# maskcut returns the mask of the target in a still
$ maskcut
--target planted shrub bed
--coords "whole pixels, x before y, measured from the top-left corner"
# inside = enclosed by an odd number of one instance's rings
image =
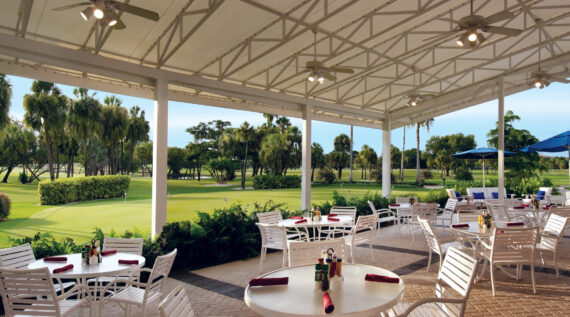
[[[40,200],[42,205],[53,205],[64,204],[70,202],[123,197],[129,186],[130,180],[130,176],[122,175],[107,175],[105,176],[95,176],[76,178],[72,178],[58,179],[54,181],[44,180],[39,183],[39,188]]]
[[[301,177],[293,175],[258,175],[253,177],[253,187],[256,189],[265,189],[288,188],[299,188],[301,184]]]

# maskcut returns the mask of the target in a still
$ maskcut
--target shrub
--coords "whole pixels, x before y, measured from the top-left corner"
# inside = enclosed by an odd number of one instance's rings
[[[368,200],[372,201],[375,205],[376,209],[388,208],[388,204],[394,202],[394,198],[384,198],[377,192],[373,193],[367,192],[362,196],[354,196],[347,198],[341,195],[337,191],[333,191],[333,196],[332,203],[327,201],[320,205],[313,205],[319,208],[323,214],[328,214],[333,206],[355,206],[357,209],[357,215],[367,215],[372,213],[369,205],[368,204]]]
[[[458,181],[474,181],[472,173],[466,168],[461,168],[455,171],[455,179]]]
[[[238,163],[228,158],[219,157],[219,158],[210,159],[206,164],[205,167],[213,178],[215,179],[217,183],[224,183],[235,178],[235,171],[240,168]]]
[[[22,184],[26,184],[30,182],[30,177],[25,173],[20,173],[18,177],[18,181]]]
[[[129,186],[130,181],[130,177],[125,175],[107,175],[105,176],[95,176],[76,178],[64,178],[53,181],[45,180],[40,182],[38,186],[39,188],[40,200],[42,205],[51,205],[64,204],[69,202],[123,197]]]
[[[433,179],[433,175],[431,171],[427,170],[422,170],[421,172],[421,176],[422,180]]]
[[[335,182],[336,176],[335,172],[332,169],[325,167],[321,169],[320,168],[317,174],[317,178],[326,184],[331,184]]]
[[[541,186],[544,187],[553,187],[554,185],[550,178],[543,178],[541,181]]]
[[[301,176],[292,175],[294,176],[286,175],[258,175],[253,177],[253,187],[256,189],[264,189],[287,188],[299,188],[301,183]]]
[[[5,219],[10,215],[11,205],[11,201],[9,197],[4,193],[0,191],[0,219]]]
[[[372,169],[370,172],[370,178],[376,182],[378,183],[382,183],[382,170],[380,169]],[[395,175],[393,174],[391,174],[391,184],[394,184],[396,181]]]

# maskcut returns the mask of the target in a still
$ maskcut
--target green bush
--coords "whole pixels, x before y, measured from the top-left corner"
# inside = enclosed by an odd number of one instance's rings
[[[292,175],[294,176],[286,175],[258,175],[253,177],[253,187],[256,189],[265,189],[288,188],[299,188],[301,184],[301,176]]]
[[[75,178],[64,178],[53,181],[45,180],[40,182],[38,186],[39,188],[40,200],[42,205],[56,205],[76,201],[84,201],[98,199],[105,199],[110,198],[123,197],[129,186],[130,180],[130,176],[122,175],[109,175],[105,176],[95,176]]]
[[[0,191],[0,219],[5,219],[10,215],[11,205],[11,201],[9,197],[4,193]]]
[[[30,182],[30,177],[25,173],[20,173],[18,177],[18,181],[22,184],[26,184]]]
[[[433,175],[431,171],[427,170],[422,170],[421,172],[421,176],[422,180],[433,179]]]
[[[471,182],[474,180],[473,177],[473,176],[470,170],[466,168],[460,168],[455,171],[455,179],[458,181],[467,181]]]
[[[335,172],[332,169],[325,167],[321,169],[320,168],[317,174],[317,179],[318,179],[324,183],[327,184],[331,184],[335,182],[336,176]]]
[[[378,183],[382,183],[382,170],[380,169],[372,169],[370,172],[370,179],[371,179]],[[394,184],[396,181],[395,175],[391,173],[391,184]]]
[[[379,209],[388,208],[388,204],[393,203],[395,199],[391,198],[384,198],[377,192],[373,193],[367,192],[362,196],[355,196],[347,197],[340,195],[337,191],[333,191],[333,196],[332,203],[327,201],[319,205],[313,205],[319,208],[323,214],[328,214],[333,206],[355,206],[357,209],[357,215],[367,215],[373,213],[368,204],[368,200],[372,201],[376,208]]]
[[[541,186],[544,187],[553,187],[554,185],[550,178],[543,178],[541,181]]]
[[[206,163],[205,167],[213,178],[215,179],[217,183],[224,183],[231,180],[235,179],[235,171],[240,168],[238,163],[228,158],[221,157],[217,158],[211,159]]]

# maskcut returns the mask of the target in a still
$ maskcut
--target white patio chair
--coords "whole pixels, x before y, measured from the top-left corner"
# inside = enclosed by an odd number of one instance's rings
[[[357,213],[357,208],[353,206],[333,206],[330,210],[329,214],[335,214],[339,216],[349,216],[353,219],[350,224],[346,226],[338,226],[330,227],[327,229],[322,229],[320,233],[325,235],[326,233],[327,239],[334,239],[338,233],[339,235],[345,236],[350,233],[351,229],[354,227]]]
[[[463,249],[465,247],[456,240],[459,239],[448,230],[440,230],[436,231],[441,235],[436,235],[431,224],[428,219],[421,218],[420,216],[417,216],[418,223],[419,223],[426,238],[429,253],[427,266],[426,271],[429,271],[430,265],[431,265],[432,255],[434,253],[438,254],[440,258],[439,265],[440,272],[442,267],[444,257],[449,249],[452,247],[459,249]],[[442,233],[450,233],[446,236],[443,236]]]
[[[91,294],[86,286],[78,284],[74,286],[66,292],[58,296],[56,292],[50,272],[48,268],[28,269],[11,269],[4,267],[0,267],[0,292],[2,296],[5,311],[7,316],[12,317],[23,316],[57,316],[62,317],[67,316],[84,306],[89,308],[89,316],[92,315],[89,303],[92,303]],[[69,297],[78,297],[82,299],[69,299]]]
[[[411,198],[413,198],[416,202],[418,201],[416,196],[412,196],[408,197],[396,197],[395,200],[396,204],[409,204]]]
[[[540,235],[540,239],[535,249],[540,252],[541,259],[543,266],[545,263],[543,253],[552,253],[554,265],[556,273],[556,277],[559,278],[559,271],[557,263],[557,255],[558,245],[562,236],[568,220],[568,218],[560,216],[556,214],[551,214],[545,227],[543,231]]]
[[[287,256],[287,238],[286,233],[284,228],[275,224],[270,224],[256,223],[260,231],[261,237],[260,267],[259,270],[261,274],[262,268],[266,255],[268,249],[274,249],[283,251],[282,267],[284,268],[286,266]]]
[[[505,205],[487,203],[487,207],[489,211],[495,220],[499,219],[503,219],[510,222],[512,221],[519,222],[517,221],[527,222],[531,221],[526,214],[526,211],[524,214],[514,213],[516,212],[511,213],[508,211],[508,207],[504,206]]]
[[[417,221],[419,215],[422,219],[427,219],[431,224],[435,223],[438,211],[436,203],[417,203],[412,206],[412,217],[409,221],[408,226],[408,230],[412,237],[412,240],[415,241],[415,238],[413,232],[416,226],[420,226]]]
[[[542,224],[546,223],[549,218],[550,214],[556,214],[562,217],[569,218],[570,218],[570,206],[562,206],[564,207],[557,206],[553,206],[545,213],[541,219]],[[564,235],[570,235],[570,227],[568,226],[567,225],[565,229],[563,229]]]
[[[458,201],[456,199],[448,198],[448,199],[444,208],[438,208],[438,213],[442,213],[436,216],[436,223],[438,226],[441,222],[441,226],[446,226],[446,222],[449,222],[448,226],[452,226],[450,225],[453,224],[453,217],[455,212],[456,206]]]
[[[37,260],[36,259],[31,246],[29,243],[26,243],[21,245],[10,248],[0,249],[0,267],[3,267],[13,269],[27,269],[28,265]],[[57,293],[58,293],[76,284],[75,282],[69,282],[63,283],[60,279],[54,278],[57,280],[57,284],[54,284],[55,289]]]
[[[350,256],[352,263],[355,263],[354,250],[357,244],[368,243],[369,245],[370,257],[373,261],[373,255],[372,244],[375,234],[377,220],[378,214],[373,214],[371,215],[363,215],[358,217],[356,224],[352,229],[349,235],[344,237],[346,245],[350,247]]]
[[[457,316],[459,317],[464,316],[466,305],[468,299],[473,285],[478,264],[478,260],[463,252],[452,247],[448,251],[438,276],[435,288],[435,297],[421,300],[414,303],[399,303],[389,311],[380,315],[385,316],[395,316],[404,317],[411,314],[421,316],[439,316],[446,317]]]
[[[389,222],[393,222],[395,226],[398,222],[398,219],[396,215],[392,210],[388,209],[383,209],[377,210],[372,202],[369,199],[368,203],[371,209],[373,214],[378,214],[377,229],[379,229],[382,223]]]
[[[100,294],[107,294],[112,287],[116,284],[126,284],[126,287],[108,297],[101,297],[99,304],[99,317],[104,311],[104,304],[111,302],[118,303],[121,308],[125,305],[126,316],[130,316],[130,309],[131,305],[140,306],[141,308],[143,317],[149,316],[150,310],[149,305],[154,302],[158,305],[162,298],[163,290],[177,253],[176,249],[165,255],[157,257],[152,269],[142,268],[139,271],[151,273],[146,283],[144,283],[130,279],[117,279],[107,285]]]
[[[266,224],[271,224],[276,225],[283,219],[282,214],[280,210],[270,212],[260,213],[256,214],[258,218],[259,223]],[[288,240],[303,240],[308,241],[309,237],[308,233],[298,230],[297,228],[293,229],[289,229],[285,228],[286,235]]]
[[[190,302],[182,285],[178,285],[174,290],[169,293],[159,305],[159,309],[160,317],[194,317],[195,315]]]
[[[321,251],[331,248],[333,249],[338,257],[346,260],[346,255],[345,240],[342,238],[338,239],[315,241],[308,242],[300,241],[288,241],[289,267],[313,264],[317,263],[317,259],[321,257]]]
[[[506,274],[512,278],[520,280],[522,271],[522,265],[526,264],[531,266],[531,276],[533,289],[533,293],[536,293],[534,264],[535,258],[535,250],[539,231],[539,227],[521,228],[500,228],[498,231],[496,227],[493,230],[493,235],[490,242],[482,241],[481,244],[483,247],[482,254],[485,259],[483,271],[486,267],[488,261],[489,263],[493,297],[495,294],[494,267],[496,266]],[[504,269],[501,265],[517,265],[516,275],[513,275]]]

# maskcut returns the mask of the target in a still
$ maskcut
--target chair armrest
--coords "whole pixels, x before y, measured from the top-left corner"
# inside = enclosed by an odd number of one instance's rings
[[[392,211],[381,211],[383,212],[378,212],[379,218],[383,215],[395,216],[394,217],[397,215]]]
[[[57,302],[58,301],[63,300],[71,296],[75,296],[79,290],[81,290],[85,293],[87,294],[89,302],[93,302],[92,296],[91,293],[86,285],[82,284],[77,284],[72,287],[72,288],[65,292],[64,293],[62,289],[62,294],[56,297]]]
[[[397,315],[397,317],[404,317],[409,315],[413,310],[422,305],[429,303],[453,303],[458,304],[465,303],[465,299],[442,298],[426,298],[428,299],[423,299],[416,302],[409,306],[404,313]]]
[[[142,283],[140,282],[127,279],[116,279],[111,282],[107,284],[101,293],[100,292],[102,299],[101,297],[100,301],[102,304],[104,301],[103,297],[111,287],[117,285],[115,284],[123,283],[127,285],[135,286],[141,288],[147,287],[147,283]]]

